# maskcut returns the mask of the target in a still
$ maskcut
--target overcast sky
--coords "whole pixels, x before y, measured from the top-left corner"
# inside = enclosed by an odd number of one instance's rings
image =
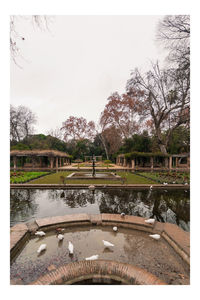
[[[30,22],[22,18],[18,18],[16,30],[26,39],[19,44],[24,60],[19,60],[22,70],[11,61],[11,103],[15,106],[23,105],[29,107],[38,117],[36,128],[36,133],[46,133],[51,129],[58,127],[70,116],[82,117],[97,122],[111,93],[117,91],[121,94],[125,89],[126,82],[130,77],[130,71],[137,67],[144,71],[149,69],[151,60],[157,60],[161,61],[164,56],[163,49],[155,42],[156,27],[162,16],[55,16],[49,25],[50,31],[42,31],[32,26]]]

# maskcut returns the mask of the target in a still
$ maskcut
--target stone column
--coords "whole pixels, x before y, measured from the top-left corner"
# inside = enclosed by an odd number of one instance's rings
[[[50,168],[53,169],[54,157],[50,157]]]
[[[135,168],[135,159],[134,159],[132,160],[131,161],[131,166],[134,172]]]
[[[17,157],[15,155],[13,158],[14,166],[14,170],[16,170],[17,164]]]
[[[173,169],[172,168],[172,156],[170,156],[169,159],[169,170]]]
[[[190,157],[188,155],[187,160],[187,168],[190,168]]]
[[[32,168],[36,167],[35,166],[35,161],[36,163],[35,158],[36,157],[32,157]]]
[[[58,168],[58,157],[56,155],[56,171]]]
[[[40,163],[40,167],[42,167],[42,157],[39,157]]]
[[[178,165],[178,157],[176,157],[175,160],[175,166],[177,169]]]
[[[150,157],[151,170],[152,173],[153,171],[153,157]]]
[[[126,158],[124,156],[124,161],[123,166],[126,167]]]

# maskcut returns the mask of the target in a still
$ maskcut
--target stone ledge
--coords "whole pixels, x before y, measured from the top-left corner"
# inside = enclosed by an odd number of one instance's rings
[[[74,224],[83,222],[90,223],[90,219],[89,215],[85,214],[75,214],[73,215],[68,215],[52,217],[40,219],[37,219],[36,222],[38,226],[38,227],[43,228],[41,227],[53,226],[51,225],[74,223]]]
[[[155,188],[160,189],[170,189],[179,188],[187,190],[185,189],[190,189],[190,185],[176,184],[168,184],[167,186],[162,184],[110,184],[105,183],[103,184],[95,184],[96,189],[97,188],[104,188],[106,185],[106,188],[119,188],[134,189],[132,188],[138,189],[142,188],[143,189],[149,189],[151,185],[152,185],[154,190]],[[23,183],[25,184],[10,184],[10,188],[13,189],[20,188],[24,189],[25,188],[52,189],[56,188],[59,189],[85,188],[87,188],[92,184],[64,184],[66,185],[60,184],[30,184]]]
[[[141,217],[126,215],[123,217],[122,218],[120,214],[102,214],[102,225],[117,225],[119,226],[133,228],[145,231],[152,232],[152,230],[154,227],[154,225],[149,224],[145,223],[145,218]]]
[[[125,284],[146,285],[165,285],[166,283],[161,280],[154,275],[140,268],[128,264],[107,260],[98,260],[94,261],[83,261],[71,263],[63,266],[41,277],[30,285],[48,285],[71,284],[83,280],[91,278],[108,278],[117,280]]]
[[[28,229],[27,225],[23,223],[18,223],[20,224],[17,224],[12,227],[11,226],[10,233],[10,250],[11,250],[16,246],[19,241],[20,243],[20,241],[28,231]]]
[[[11,227],[10,232],[10,258],[13,259],[18,252],[23,246],[27,240],[29,235],[29,231],[27,225],[25,224],[21,224],[21,223],[19,224],[14,225],[16,226]]]
[[[174,224],[168,223],[164,223],[164,231],[170,238],[171,239],[184,251],[189,255],[190,253],[190,238],[189,234],[176,225]]]

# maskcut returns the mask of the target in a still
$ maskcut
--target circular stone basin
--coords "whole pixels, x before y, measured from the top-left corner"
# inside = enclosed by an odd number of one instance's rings
[[[35,281],[40,277],[64,265],[75,262],[85,261],[85,258],[98,254],[100,260],[107,260],[130,264],[143,269],[159,278],[161,280],[168,284],[189,284],[189,267],[161,236],[159,241],[152,240],[146,232],[123,228],[118,228],[118,232],[113,232],[112,227],[106,226],[83,226],[77,227],[65,228],[63,232],[64,240],[59,242],[55,231],[47,232],[45,237],[38,238],[34,236],[27,242],[19,255],[11,262],[11,283],[15,281],[19,281],[23,284],[28,284]],[[45,243],[47,246],[47,250],[38,255],[37,250],[40,245]],[[74,256],[69,256],[68,246],[70,240],[74,246]],[[106,248],[103,244],[102,240],[106,240],[114,244],[114,247]]]

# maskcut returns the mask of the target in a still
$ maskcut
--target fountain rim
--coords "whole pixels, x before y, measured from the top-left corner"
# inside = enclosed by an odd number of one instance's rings
[[[169,223],[163,223],[156,221],[153,225],[145,223],[145,218],[141,217],[125,215],[126,216],[122,218],[120,214],[75,214],[69,215],[60,216],[38,219],[31,223],[30,222],[24,223],[19,223],[11,227],[10,244],[10,256],[11,260],[20,252],[24,245],[29,239],[36,231],[41,230],[50,231],[60,227],[84,226],[114,226],[142,231],[150,233],[157,233],[161,235],[165,240],[186,263],[190,265],[190,233],[185,231],[176,225]]]

